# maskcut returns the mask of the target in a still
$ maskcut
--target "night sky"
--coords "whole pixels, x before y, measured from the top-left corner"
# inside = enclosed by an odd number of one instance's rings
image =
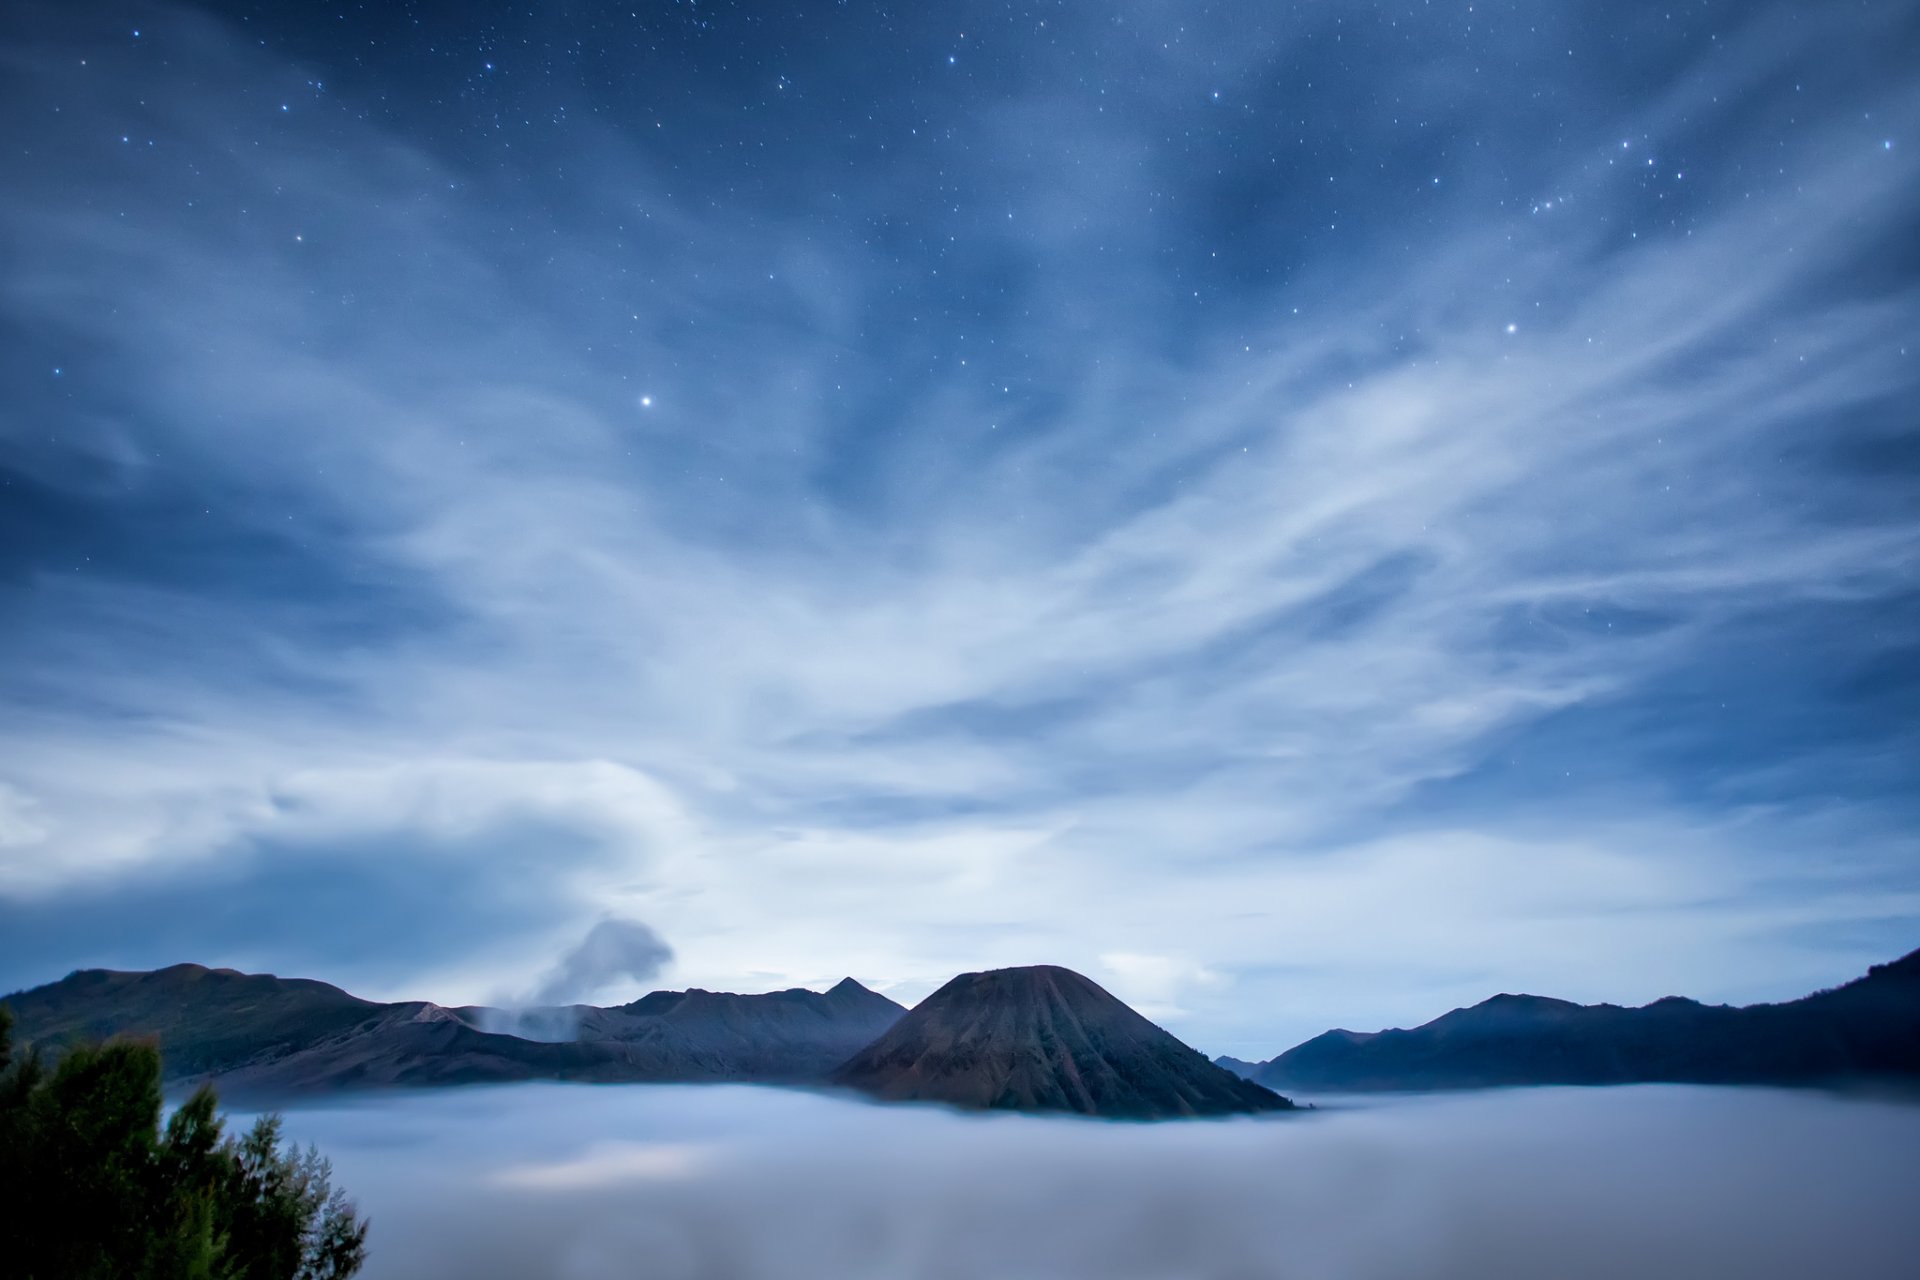
[[[1078,968],[1206,1050],[1264,1057],[1326,1027],[1408,1024],[1502,989],[1638,1003],[1672,992],[1734,1002],[1803,994],[1920,944],[1920,5],[1888,2],[748,3],[10,3],[0,24],[0,991],[86,967],[201,962],[326,978],[367,996],[505,999],[606,919],[644,921],[674,952],[660,983],[751,991],[855,976],[910,1002],[960,970],[1045,961]]]

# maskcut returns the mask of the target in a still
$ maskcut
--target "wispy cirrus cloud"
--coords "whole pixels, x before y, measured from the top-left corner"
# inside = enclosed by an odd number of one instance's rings
[[[1785,984],[1872,953],[1920,912],[1865,910],[1859,884],[1908,904],[1914,855],[1900,785],[1920,520],[1899,487],[1911,478],[1912,272],[1875,269],[1911,220],[1917,174],[1905,150],[1880,144],[1920,115],[1905,82],[1864,76],[1784,135],[1768,133],[1780,77],[1899,20],[1895,6],[1824,17],[1812,44],[1774,8],[1745,18],[1723,52],[1680,53],[1645,108],[1620,108],[1605,76],[1567,88],[1551,148],[1525,122],[1369,167],[1402,139],[1397,118],[1346,126],[1356,157],[1287,152],[1290,182],[1229,199],[1212,148],[1279,144],[1249,105],[1231,125],[1159,89],[1125,95],[1116,120],[1047,79],[977,89],[965,135],[903,144],[791,207],[680,167],[634,129],[597,124],[555,135],[551,156],[475,166],[453,139],[368,120],[313,78],[188,9],[149,25],[168,58],[108,42],[88,21],[36,10],[36,38],[8,54],[24,102],[59,105],[0,221],[34,252],[10,268],[1,307],[36,335],[0,432],[26,532],[5,572],[0,893],[49,911],[104,876],[207,865],[376,834],[392,857],[467,845],[498,867],[502,833],[561,830],[552,862],[561,889],[507,953],[450,932],[392,985],[431,981],[481,995],[608,910],[656,922],[683,974],[711,985],[815,981],[852,971],[912,994],[959,967],[1106,955],[1193,965],[1220,978],[1178,1003],[1198,1033],[1318,1016],[1399,964],[1448,989],[1568,977],[1629,935],[1664,929],[1673,981],[1726,982],[1734,955]],[[1805,898],[1812,869],[1776,857],[1813,823],[1859,849],[1860,876]],[[1307,38],[1253,42],[1229,98],[1276,93],[1258,69],[1317,56]],[[76,925],[69,943],[0,956],[21,981],[101,945]],[[1576,947],[1526,888],[1598,895]],[[1805,950],[1781,942],[1787,900],[1840,933]],[[1408,117],[1445,118],[1449,84],[1409,82]],[[1317,962],[1328,994],[1301,998],[1279,977]],[[1841,797],[1833,777],[1878,767],[1874,793]],[[222,944],[273,964],[274,937]]]

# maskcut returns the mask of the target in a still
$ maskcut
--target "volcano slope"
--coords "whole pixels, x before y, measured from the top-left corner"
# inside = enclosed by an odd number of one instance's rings
[[[1072,1113],[1130,1119],[1233,1115],[1292,1109],[1291,1101],[1218,1067],[1082,975],[1051,965],[962,974],[946,984],[830,1075],[830,1082],[888,1101],[929,1101],[969,1108]]]

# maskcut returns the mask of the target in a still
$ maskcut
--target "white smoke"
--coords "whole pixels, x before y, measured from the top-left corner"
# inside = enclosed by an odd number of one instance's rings
[[[577,1038],[579,1025],[578,1005],[620,981],[649,983],[673,960],[673,949],[650,926],[637,920],[610,918],[598,922],[578,945],[563,956],[535,990],[524,998],[504,1001],[501,1006],[480,1011],[476,1024],[483,1031],[542,1041],[565,1041]]]
[[[535,1007],[582,1003],[614,983],[627,980],[643,983],[652,981],[673,958],[672,948],[649,926],[637,920],[608,918],[596,924],[577,947],[560,961],[527,1003]]]
[[[498,1006],[478,1009],[473,1024],[482,1032],[513,1036],[524,1040],[559,1043],[579,1039],[580,1015],[577,1007],[531,1007]]]

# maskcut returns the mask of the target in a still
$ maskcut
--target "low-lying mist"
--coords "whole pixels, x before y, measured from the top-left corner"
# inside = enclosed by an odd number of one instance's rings
[[[1809,1094],[1663,1087],[1521,1091],[1375,1102],[1265,1119],[1137,1125],[878,1107],[840,1098],[749,1087],[526,1085],[371,1098],[291,1112],[290,1132],[319,1143],[374,1224],[367,1276],[679,1280],[1065,1280],[1425,1280],[1833,1277],[1905,1280],[1920,1257],[1920,1106]]]

